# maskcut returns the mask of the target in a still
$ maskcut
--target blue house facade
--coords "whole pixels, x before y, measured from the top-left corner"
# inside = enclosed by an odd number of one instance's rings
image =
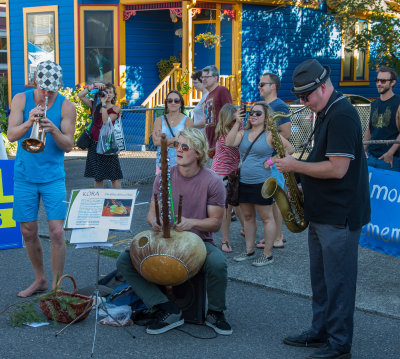
[[[52,59],[62,66],[64,73],[64,86],[74,88],[77,84],[84,85],[96,81],[113,82],[118,89],[120,98],[125,98],[130,105],[140,106],[160,83],[157,63],[172,56],[177,58],[183,71],[187,69],[189,74],[209,64],[216,64],[221,74],[231,79],[235,102],[253,102],[259,100],[257,85],[260,75],[265,72],[274,72],[280,75],[282,84],[279,96],[286,101],[296,100],[290,91],[292,71],[301,62],[309,58],[317,58],[323,65],[330,65],[332,82],[341,92],[376,98],[376,90],[374,82],[375,69],[368,66],[369,53],[348,53],[344,51],[344,43],[348,34],[342,35],[337,29],[324,27],[321,18],[327,14],[328,9],[325,1],[297,1],[296,5],[274,6],[272,0],[170,1],[148,0],[7,0],[9,53],[8,78],[12,96],[32,86],[32,79],[36,64],[43,59]],[[219,38],[214,47],[207,47],[193,40],[200,33],[217,34]],[[359,28],[366,25],[360,20]]]

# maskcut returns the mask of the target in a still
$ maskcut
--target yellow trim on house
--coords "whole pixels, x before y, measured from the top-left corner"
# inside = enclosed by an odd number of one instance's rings
[[[236,19],[233,23],[232,34],[232,73],[235,77],[235,82],[237,97],[234,101],[236,104],[240,104],[241,100],[241,61],[242,39],[242,4],[237,4],[232,7],[236,10]]]
[[[339,86],[368,86],[370,85],[370,81],[367,81],[362,80],[358,81],[341,81],[339,82]]]
[[[10,41],[10,35],[9,14],[9,0],[5,0],[6,8],[6,19],[7,47],[7,69],[8,89],[8,99],[9,105],[11,105],[12,95],[11,71],[11,63],[10,52],[11,48],[9,47],[11,46]]]
[[[217,10],[216,13],[216,30],[215,30],[217,37],[218,35],[220,39],[221,37],[221,20],[218,15],[221,8],[221,5],[219,4],[216,5]],[[220,65],[220,52],[221,46],[220,42],[217,43],[215,47],[215,65],[221,72]]]
[[[79,16],[79,11],[78,0],[74,0],[74,57],[75,77],[75,84],[79,84],[79,65],[78,67],[79,61],[79,24],[78,20]]]
[[[119,5],[119,65],[119,78],[117,91],[119,88],[119,93],[117,94],[119,99],[125,98],[126,94],[126,27],[125,22],[123,18],[123,12],[125,9],[125,5]]]
[[[23,20],[24,42],[24,70],[25,86],[30,86],[28,83],[28,47],[27,26],[26,18],[28,14],[55,12],[54,13],[54,34],[55,56],[55,62],[59,64],[59,46],[58,11],[58,5],[53,5],[51,6],[29,7],[23,8]]]
[[[79,5],[79,13],[80,17],[79,26],[79,48],[80,52],[79,57],[79,62],[80,68],[79,75],[79,79],[78,83],[85,85],[85,60],[84,55],[85,45],[84,40],[85,42],[84,33],[85,35],[84,22],[84,15],[85,11],[113,11],[113,35],[114,49],[113,54],[114,58],[113,79],[114,84],[119,87],[118,79],[119,77],[119,69],[118,58],[119,44],[118,37],[119,39],[118,26],[119,22],[118,13],[118,5],[102,5],[98,6],[96,5],[92,6],[88,5]]]

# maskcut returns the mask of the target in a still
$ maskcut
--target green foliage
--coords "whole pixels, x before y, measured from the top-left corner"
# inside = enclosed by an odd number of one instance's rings
[[[164,59],[165,60],[160,60],[157,64],[157,65],[159,72],[159,76],[160,80],[163,80],[173,68],[174,67],[173,64],[179,62],[178,58],[171,56],[168,60]]]
[[[14,306],[15,310],[8,312],[9,316],[9,324],[13,327],[20,327],[25,323],[30,323],[34,322],[37,323],[46,322],[47,320],[43,315],[38,313],[37,306],[40,301],[45,301],[52,316],[54,324],[58,324],[57,320],[58,314],[54,305],[53,301],[57,303],[62,311],[67,311],[69,316],[73,318],[77,317],[70,304],[77,304],[82,303],[86,300],[78,297],[61,295],[56,293],[62,292],[62,287],[58,286],[56,288],[46,293],[23,302],[11,305],[3,311],[0,314],[7,311]]]
[[[221,40],[221,37],[218,35],[212,34],[211,32],[207,32],[205,33],[201,33],[196,36],[194,40],[197,43],[203,43],[204,47],[207,48],[211,49],[215,47]]]
[[[191,88],[188,81],[188,78],[189,72],[187,68],[183,73],[179,79],[179,80],[177,83],[177,89],[181,94],[182,96],[188,93],[191,89]]]
[[[8,81],[6,77],[0,77],[0,106],[6,108],[8,104]]]
[[[31,302],[27,303],[15,304],[16,310],[9,313],[9,322],[10,326],[15,327],[21,327],[25,323],[36,323],[47,322],[46,318],[39,314],[35,307],[35,303]]]
[[[394,10],[400,11],[400,0],[392,0],[390,6],[384,0],[331,0],[326,2],[332,8],[332,12],[326,17],[326,26],[335,25],[346,34],[350,33],[359,19],[367,19],[370,25],[355,35],[353,41],[349,42],[347,50],[351,51],[355,49],[365,51],[369,48],[373,49],[372,57],[370,55],[370,64],[375,66],[384,65],[392,67],[399,73],[400,69],[400,20],[393,16],[395,14],[400,14]]]
[[[82,89],[78,89],[74,90],[70,88],[64,88],[59,90],[59,93],[63,95],[74,104],[77,114],[77,119],[75,129],[74,140],[76,141],[79,137],[86,127],[87,123],[89,120],[90,113],[90,109],[85,105],[81,102],[77,95]]]

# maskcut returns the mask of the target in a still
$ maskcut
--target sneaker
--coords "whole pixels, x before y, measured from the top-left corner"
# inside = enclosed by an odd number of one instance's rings
[[[283,339],[283,343],[287,345],[299,347],[305,347],[320,348],[325,347],[327,343],[327,339],[325,338],[318,337],[313,334],[309,331],[305,331],[299,335],[289,336]]]
[[[208,326],[214,329],[215,332],[222,335],[230,335],[232,334],[232,330],[230,324],[227,322],[223,312],[208,310],[205,323]]]
[[[160,334],[168,331],[172,329],[180,326],[184,324],[184,320],[182,315],[182,311],[176,314],[174,313],[169,313],[162,310],[157,311],[157,316],[156,320],[147,327],[146,332],[149,334]]]
[[[273,261],[273,256],[271,256],[267,257],[263,254],[252,263],[253,266],[259,267],[267,265],[272,264],[274,260]]]
[[[250,253],[245,252],[234,257],[233,260],[237,261],[238,262],[244,261],[252,258],[252,257],[255,253],[254,251]]]
[[[234,222],[238,220],[238,219],[234,211],[232,211],[231,216],[231,221]]]

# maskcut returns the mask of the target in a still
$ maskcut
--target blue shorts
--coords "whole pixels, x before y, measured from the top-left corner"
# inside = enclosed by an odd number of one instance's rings
[[[39,203],[41,198],[45,207],[47,220],[54,220],[65,219],[67,209],[65,181],[62,177],[61,179],[46,183],[33,183],[19,180],[14,182],[14,193],[13,216],[13,220],[20,222],[27,222],[36,221],[38,217]]]
[[[367,164],[372,167],[381,169],[397,171],[400,171],[400,158],[395,156],[393,158],[393,168],[391,167],[389,163],[384,162],[384,160],[380,160],[372,155],[368,154]]]

